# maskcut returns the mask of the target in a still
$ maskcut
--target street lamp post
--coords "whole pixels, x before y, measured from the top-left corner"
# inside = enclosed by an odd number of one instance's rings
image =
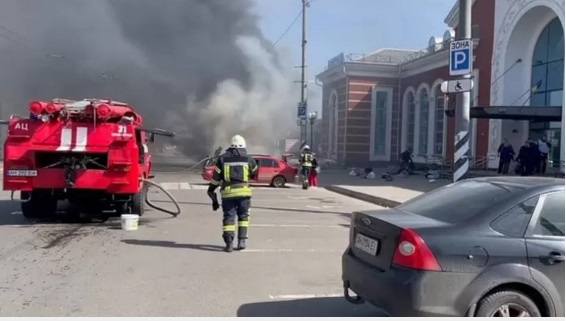
[[[318,116],[317,112],[316,111],[314,112],[308,113],[308,118],[310,125],[310,140],[311,148],[315,149],[314,148],[314,128],[314,124]]]

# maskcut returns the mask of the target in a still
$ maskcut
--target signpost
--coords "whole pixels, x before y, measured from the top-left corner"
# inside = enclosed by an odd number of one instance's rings
[[[473,87],[473,83],[471,79],[471,74],[473,71],[473,41],[471,31],[472,0],[459,0],[459,19],[458,40],[450,42],[449,72],[450,76],[462,76],[463,79],[450,80],[441,86],[441,90],[447,93],[458,93],[459,102],[458,107],[455,111],[455,129],[454,152],[453,181],[456,182],[464,178],[469,169],[469,163],[470,149],[469,145],[470,135],[470,115],[471,95],[470,91]]]
[[[466,39],[462,40],[450,41],[450,75],[453,76],[464,75],[468,75],[472,73],[473,67],[473,57],[472,53],[473,47],[473,39]]]
[[[472,90],[474,85],[473,80],[470,78],[463,78],[465,79],[460,79],[445,81],[441,84],[441,91],[446,94],[449,93],[455,93],[468,92]]]

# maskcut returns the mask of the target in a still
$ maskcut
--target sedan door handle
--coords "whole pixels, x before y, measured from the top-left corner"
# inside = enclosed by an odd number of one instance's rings
[[[540,256],[540,259],[543,260],[547,261],[551,264],[558,262],[564,262],[565,260],[565,256],[560,253],[556,252],[552,252],[545,256]]]

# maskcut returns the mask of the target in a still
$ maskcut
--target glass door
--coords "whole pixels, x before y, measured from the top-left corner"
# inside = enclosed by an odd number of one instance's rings
[[[552,146],[549,155],[549,166],[556,168],[560,168],[560,157],[562,145],[563,145],[562,138],[561,122],[560,121],[556,122],[548,122],[548,130],[546,130],[547,139],[548,139]],[[557,90],[548,93],[548,102],[550,106],[563,106],[564,98],[564,94],[563,90]]]
[[[530,125],[529,138],[537,142],[544,135],[546,135],[547,141],[551,144],[551,148],[548,157],[548,167],[559,168],[560,166],[560,154],[562,146],[561,126],[560,122],[532,122]]]
[[[549,167],[558,168],[560,167],[560,156],[562,145],[562,135],[560,127],[557,128],[546,130],[547,140],[551,143],[551,147],[548,159],[549,159]]]

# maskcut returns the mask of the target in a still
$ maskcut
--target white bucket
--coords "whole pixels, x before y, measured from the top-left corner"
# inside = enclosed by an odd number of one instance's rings
[[[124,214],[122,215],[121,216],[121,229],[127,231],[134,231],[138,229],[138,227],[139,215],[133,214]]]

